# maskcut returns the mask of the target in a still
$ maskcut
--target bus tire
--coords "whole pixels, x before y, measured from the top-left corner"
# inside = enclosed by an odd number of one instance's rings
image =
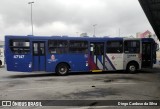
[[[69,66],[65,63],[61,63],[57,65],[56,70],[56,74],[60,76],[64,76],[68,74],[69,70]]]
[[[136,73],[136,72],[138,68],[137,64],[133,62],[131,64],[130,62],[127,66],[127,70],[126,68],[127,72],[132,73]]]

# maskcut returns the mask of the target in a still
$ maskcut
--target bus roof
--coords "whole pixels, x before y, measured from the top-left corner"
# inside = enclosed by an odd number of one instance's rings
[[[8,35],[6,35],[5,38],[8,39],[24,39],[39,40],[82,40],[95,41],[110,40],[124,40],[122,39],[128,40],[128,39],[132,40],[139,39],[143,39],[141,40],[147,42],[150,41],[154,41],[154,39],[150,38],[131,38],[117,37],[105,37],[107,36],[103,37],[77,37],[63,36],[34,36],[30,35],[24,36]]]
[[[24,36],[19,36],[11,35],[7,35],[4,37],[11,39],[46,39],[44,40],[48,39],[46,40],[50,39],[54,39],[57,40],[55,39],[60,40],[91,40],[89,39],[93,40],[108,39],[121,40],[124,38],[120,37],[75,37],[71,36],[73,37],[67,36],[30,36],[32,35]]]

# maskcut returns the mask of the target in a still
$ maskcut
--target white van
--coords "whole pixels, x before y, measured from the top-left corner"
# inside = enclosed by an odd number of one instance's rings
[[[4,66],[4,46],[0,46],[0,66]]]

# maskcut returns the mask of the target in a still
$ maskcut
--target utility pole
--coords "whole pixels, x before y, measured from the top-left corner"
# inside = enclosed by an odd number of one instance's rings
[[[93,37],[97,37],[95,35],[95,26],[97,26],[97,24],[94,24],[93,26],[93,30],[94,32]]]
[[[120,36],[120,27],[119,29],[119,38]]]
[[[32,4],[35,2],[29,2],[27,3],[31,5],[31,22],[32,34],[33,36],[33,20],[32,15],[33,17],[32,12]]]

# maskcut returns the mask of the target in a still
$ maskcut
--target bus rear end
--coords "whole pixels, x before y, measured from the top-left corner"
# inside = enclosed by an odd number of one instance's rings
[[[149,38],[142,38],[142,68],[151,68],[154,66],[152,65],[156,63],[156,47],[157,49],[156,44],[154,40],[155,39]]]
[[[132,73],[133,72],[134,72],[139,69],[146,68],[153,68],[153,66],[156,62],[156,49],[155,45],[156,45],[155,41],[151,38],[135,38],[131,39],[125,39],[124,42],[124,67],[126,67],[126,71],[127,70]]]
[[[26,72],[30,72],[32,71],[31,66],[32,58],[31,53],[30,40],[24,37],[12,36],[5,36],[5,53],[6,63],[6,67],[8,71],[15,71]]]

